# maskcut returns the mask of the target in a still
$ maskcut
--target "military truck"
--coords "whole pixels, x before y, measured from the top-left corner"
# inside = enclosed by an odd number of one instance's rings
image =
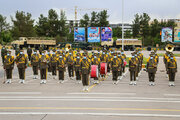
[[[55,47],[56,45],[56,40],[53,38],[38,37],[20,37],[19,40],[14,40],[16,41],[11,42],[11,44],[15,49],[18,45],[20,48],[31,46],[29,47],[33,47],[37,49],[41,46],[45,47],[44,48],[44,49],[48,49],[50,47]]]
[[[124,50],[127,51],[129,50],[134,51],[135,47],[142,47],[142,41],[137,39],[125,39],[123,40]],[[122,39],[118,39],[117,38],[115,47],[118,48],[122,47]]]

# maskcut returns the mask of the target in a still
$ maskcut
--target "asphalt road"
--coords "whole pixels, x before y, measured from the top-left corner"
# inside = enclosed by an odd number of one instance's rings
[[[143,71],[136,86],[129,86],[129,72],[127,71],[125,77],[116,85],[112,85],[112,75],[108,75],[105,81],[101,81],[99,85],[95,85],[91,83],[89,87],[89,92],[82,92],[82,84],[77,84],[75,80],[70,80],[67,76],[67,72],[65,77],[66,81],[64,84],[60,84],[58,80],[52,79],[52,76],[48,76],[47,84],[43,85],[40,84],[40,79],[36,80],[32,79],[32,69],[28,68],[26,71],[26,84],[19,84],[17,68],[14,69],[13,74],[13,84],[2,84],[3,80],[3,70],[0,66],[0,120],[51,120],[68,119],[77,120],[81,119],[92,120],[90,119],[97,120],[99,119],[108,120],[120,119],[125,120],[178,120],[180,119],[180,71],[179,68],[176,77],[175,87],[168,87],[168,80],[164,71],[164,64],[161,57],[160,62],[158,67],[158,71],[156,75],[156,85],[153,87],[148,85],[148,78],[147,73]],[[145,56],[148,56],[149,52],[143,52]],[[180,63],[180,59],[177,58],[178,63]],[[125,52],[129,55],[130,55],[130,52]]]

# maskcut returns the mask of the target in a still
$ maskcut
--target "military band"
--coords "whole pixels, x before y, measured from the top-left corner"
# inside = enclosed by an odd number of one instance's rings
[[[11,55],[11,51],[7,51],[5,47],[3,47],[1,53],[7,80],[6,83],[12,83],[12,73],[14,66],[14,62],[16,62],[18,70],[19,75],[20,83],[25,83],[25,71],[28,66],[28,57],[32,68],[33,74],[33,79],[38,79],[38,72],[40,69],[40,75],[41,83],[46,83],[47,77],[47,72],[52,72],[52,78],[55,79],[57,75],[60,83],[64,83],[65,77],[64,73],[65,73],[67,67],[68,69],[69,78],[72,79],[74,78],[74,72],[75,74],[77,83],[82,83],[84,87],[83,90],[88,92],[88,86],[90,83],[90,78],[94,79],[94,84],[98,84],[100,81],[104,80],[107,76],[112,75],[113,84],[118,84],[119,80],[123,79],[125,75],[125,71],[127,60],[128,59],[125,54],[123,50],[119,51],[115,50],[108,50],[110,51],[104,50],[93,51],[90,54],[86,49],[82,52],[78,50],[77,51],[73,50],[66,51],[58,49],[54,49],[45,51],[40,49],[38,54],[38,50],[33,50],[33,52],[30,50],[27,51],[28,55],[24,54],[24,50],[20,50],[17,55],[16,58]],[[132,56],[129,59],[130,85],[137,85],[137,81],[141,74],[143,63],[144,58],[142,53],[140,49],[135,50],[137,51],[132,52]],[[177,72],[177,62],[175,57],[173,53],[167,51],[165,54],[163,59],[169,80],[169,86],[174,86],[175,76]],[[149,59],[148,57],[146,68],[146,72],[148,73],[149,83],[150,87],[155,85],[155,75],[157,71],[157,67],[159,62],[159,57],[157,53],[157,50],[153,50],[150,54]],[[94,65],[98,67],[96,71],[97,75],[94,77],[91,76],[92,68],[90,68]],[[106,63],[105,69],[104,74],[101,74],[102,63]],[[27,48],[30,49],[32,48]]]

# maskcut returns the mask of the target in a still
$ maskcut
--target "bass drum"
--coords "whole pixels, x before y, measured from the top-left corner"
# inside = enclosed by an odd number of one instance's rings
[[[91,65],[91,75],[90,73],[92,79],[93,78],[98,78],[98,73],[99,75],[98,70],[98,65]]]
[[[107,73],[107,63],[100,63],[100,74],[102,75],[106,75]]]

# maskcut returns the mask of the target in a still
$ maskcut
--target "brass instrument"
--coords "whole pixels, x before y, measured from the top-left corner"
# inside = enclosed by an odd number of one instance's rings
[[[175,46],[171,44],[167,44],[165,48],[165,50],[169,52],[173,52],[174,50],[174,48]]]

